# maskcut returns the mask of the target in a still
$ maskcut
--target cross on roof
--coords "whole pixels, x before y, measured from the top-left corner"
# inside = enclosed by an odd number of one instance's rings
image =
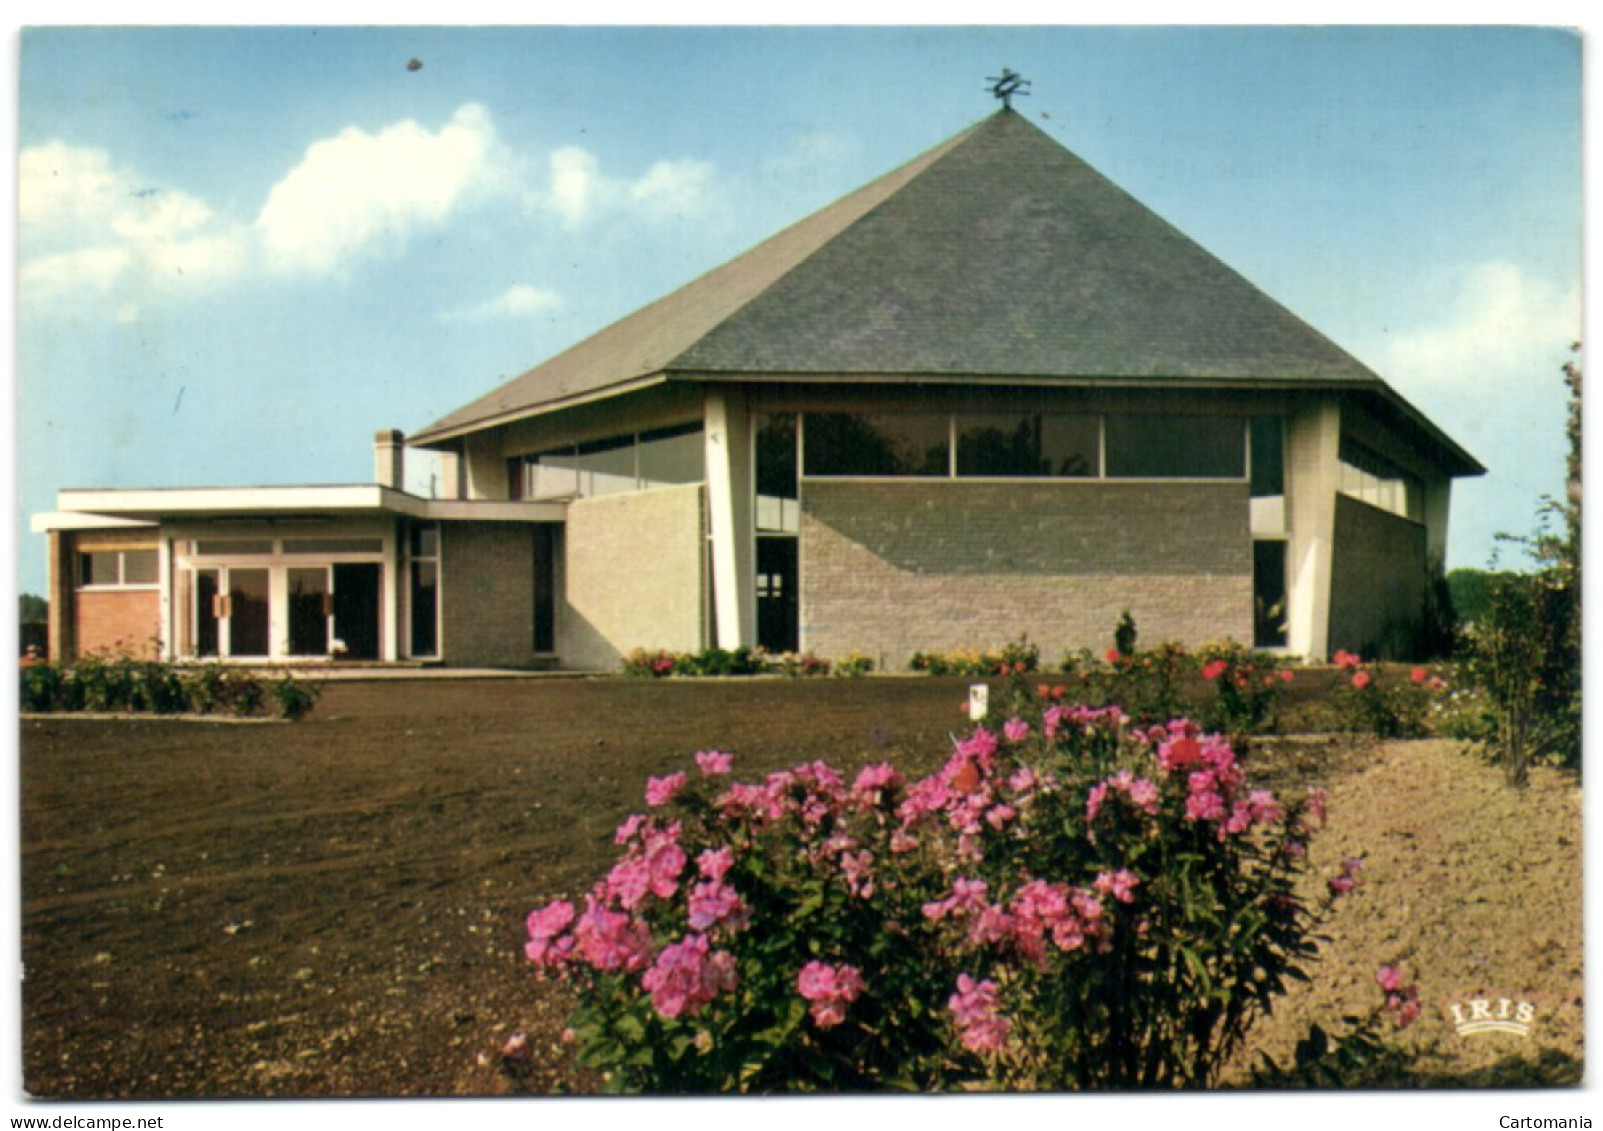
[[[1002,100],[1005,109],[1011,109],[1011,98],[1015,95],[1028,96],[1030,82],[1021,78],[1017,73],[1004,67],[1001,77],[988,77],[987,81],[992,84],[987,89],[994,96]]]

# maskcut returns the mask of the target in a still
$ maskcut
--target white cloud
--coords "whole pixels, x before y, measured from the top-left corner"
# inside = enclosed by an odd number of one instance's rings
[[[472,208],[491,202],[523,205],[575,231],[603,216],[649,223],[707,212],[714,182],[712,166],[689,159],[656,161],[638,180],[608,176],[595,155],[576,147],[562,147],[539,159],[518,158],[499,138],[489,112],[467,103],[437,130],[407,119],[372,132],[353,126],[314,142],[268,192],[256,218],[219,214],[208,202],[117,161],[109,151],[53,141],[19,153],[19,299],[34,315],[83,314],[85,298],[100,296],[106,318],[137,319],[141,306],[180,292],[270,273],[283,277],[342,278],[361,262],[397,256],[416,240],[440,232]],[[484,318],[532,315],[561,303],[560,296],[525,284],[488,303],[453,311],[443,317]]]
[[[513,318],[530,317],[563,307],[565,303],[563,296],[552,290],[540,288],[524,283],[514,285],[498,297],[478,304],[454,309],[441,314],[442,321],[482,321],[508,317]]]
[[[705,214],[710,208],[714,169],[709,163],[688,159],[656,161],[638,180],[611,177],[602,172],[598,157],[581,148],[569,146],[554,150],[550,156],[550,187],[546,202],[569,229],[577,229],[603,213],[630,213],[654,220]]]
[[[181,192],[148,188],[136,171],[116,166],[107,152],[54,141],[19,153],[19,298],[37,308],[87,292],[105,295],[117,288],[158,288],[230,276],[240,268],[247,251],[243,230],[216,217],[202,201]]]
[[[630,199],[654,214],[679,216],[697,213],[704,208],[713,176],[712,166],[704,162],[686,159],[675,161],[658,161],[648,171],[644,177],[629,187]]]
[[[271,265],[280,270],[329,274],[356,257],[377,251],[392,254],[404,247],[418,228],[439,225],[466,202],[507,182],[495,165],[504,159],[488,111],[474,103],[461,107],[446,126],[433,133],[410,120],[390,126],[373,135],[353,126],[308,148],[303,161],[272,189],[255,225]]]
[[[1383,370],[1401,389],[1460,395],[1467,387],[1482,390],[1524,388],[1532,376],[1550,377],[1566,357],[1571,343],[1581,335],[1581,300],[1578,288],[1566,289],[1548,280],[1532,276],[1514,264],[1499,261],[1480,264],[1466,271],[1451,309],[1439,323],[1393,336],[1387,347]]]
[[[562,147],[550,155],[551,182],[550,203],[568,226],[577,227],[585,221],[590,213],[603,205],[603,199],[612,195],[612,184],[600,175],[598,158],[579,147]]]

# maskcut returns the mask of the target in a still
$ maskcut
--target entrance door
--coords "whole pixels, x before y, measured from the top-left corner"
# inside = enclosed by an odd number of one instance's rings
[[[329,567],[292,567],[286,571],[289,654],[293,656],[325,656],[329,655],[331,638],[329,621],[333,610]]]
[[[269,570],[265,568],[196,569],[192,612],[196,653],[200,657],[266,657],[269,653]]]
[[[795,652],[799,645],[798,539],[790,536],[765,536],[757,538],[757,602],[758,642],[761,647],[772,653]]]
[[[345,658],[361,660],[377,660],[380,655],[380,624],[381,566],[376,563],[346,563],[333,565],[333,608],[335,637],[343,643]]]
[[[227,615],[228,625],[228,656],[266,657],[269,653],[270,630],[269,613],[269,570],[265,568],[231,568],[226,571],[228,587]]]

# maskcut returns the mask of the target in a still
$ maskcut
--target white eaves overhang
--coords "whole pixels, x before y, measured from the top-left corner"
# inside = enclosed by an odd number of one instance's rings
[[[56,513],[33,515],[30,526],[34,532],[102,527],[151,525],[166,520],[231,519],[235,520],[394,516],[431,521],[563,522],[567,508],[560,502],[530,502],[495,500],[435,500],[375,485],[226,488],[72,489],[58,492]]]

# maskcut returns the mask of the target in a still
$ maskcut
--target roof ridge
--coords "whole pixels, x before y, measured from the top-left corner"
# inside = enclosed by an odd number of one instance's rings
[[[887,205],[904,188],[965,143],[990,122],[1002,114],[1015,112],[1009,109],[998,111],[870,181],[755,244],[733,259],[706,273],[702,278],[731,266],[814,221],[898,178],[899,183],[816,245],[815,249],[842,235]],[[695,349],[699,342],[766,294],[806,262],[807,256],[802,256],[774,275],[766,284],[743,300],[659,369],[668,370]]]
[[[632,364],[629,371],[608,384],[637,379],[668,370],[705,338],[801,265],[822,246],[841,235],[1000,115],[993,114],[751,245],[743,251],[608,324],[419,431],[413,441],[428,442],[490,420],[504,420],[533,405],[510,406],[503,402],[513,387],[533,383],[538,374],[563,361],[660,317],[668,306],[685,305],[751,266],[754,257],[788,243],[797,245],[782,256],[790,261],[750,293],[732,295],[713,316],[663,359],[642,359]],[[827,223],[828,219],[842,215],[850,217],[836,227]],[[872,201],[866,208],[853,209],[866,198]],[[811,229],[823,227],[825,231],[815,238]]]

